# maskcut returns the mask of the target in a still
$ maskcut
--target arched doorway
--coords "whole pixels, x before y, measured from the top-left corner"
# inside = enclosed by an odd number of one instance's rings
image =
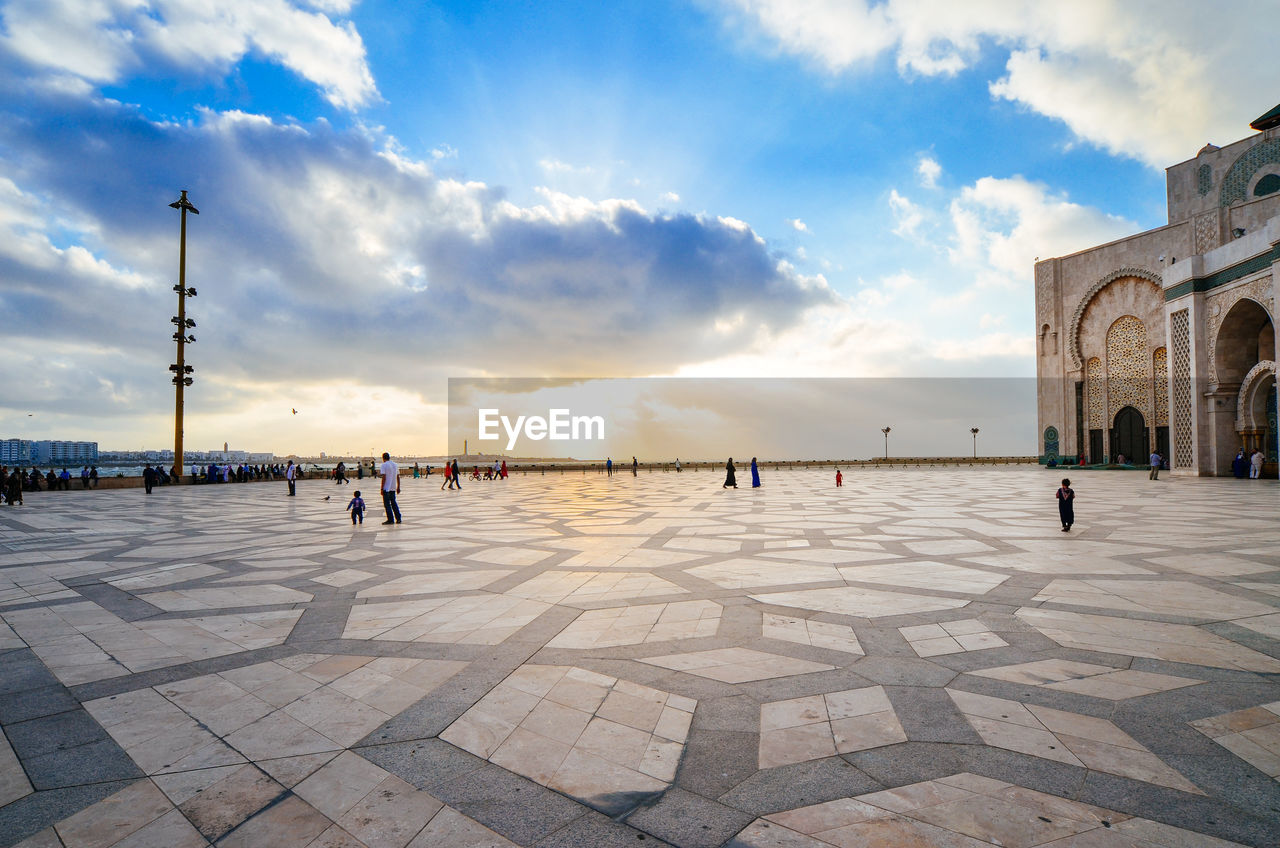
[[[1275,347],[1274,327],[1267,311],[1257,302],[1246,297],[1236,302],[1223,318],[1215,340],[1214,361],[1218,386],[1233,391],[1237,390],[1248,373],[1260,361],[1270,359]]]
[[[1117,412],[1111,433],[1111,454],[1115,462],[1122,454],[1127,462],[1137,464],[1146,462],[1149,438],[1144,418],[1141,412],[1133,406],[1125,406]]]

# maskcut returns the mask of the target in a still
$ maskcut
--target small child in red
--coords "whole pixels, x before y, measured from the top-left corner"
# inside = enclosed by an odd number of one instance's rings
[[[842,487],[843,476],[841,471],[838,468],[836,471],[836,487]]]
[[[354,496],[348,505],[347,510],[351,511],[351,520],[353,525],[357,524],[357,518],[359,524],[363,525],[363,517],[365,509],[365,504],[361,496],[361,492],[358,490],[354,492]]]

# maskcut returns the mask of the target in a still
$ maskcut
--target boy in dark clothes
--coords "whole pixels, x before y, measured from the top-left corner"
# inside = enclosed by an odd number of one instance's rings
[[[348,505],[347,509],[351,511],[351,520],[353,525],[363,523],[363,517],[365,508],[365,504],[361,496],[361,492],[356,490],[352,499]]]
[[[1063,532],[1068,532],[1074,522],[1074,492],[1070,487],[1070,479],[1063,478],[1061,486],[1056,493]]]

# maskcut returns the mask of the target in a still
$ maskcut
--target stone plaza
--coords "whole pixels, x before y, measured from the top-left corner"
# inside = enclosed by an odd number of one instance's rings
[[[1280,490],[1274,482],[1188,477],[1150,482],[1144,472],[1079,472],[1075,529],[1061,533],[1053,495],[1061,473],[1039,467],[847,468],[842,489],[829,470],[766,471],[763,489],[724,490],[716,473],[533,474],[441,492],[438,478],[404,480],[404,524],[384,527],[374,481],[364,481],[371,514],[354,528],[343,509],[354,488],[307,480],[292,499],[282,483],[32,494],[24,505],[0,511],[0,846],[67,848],[543,846],[1174,846],[1277,845],[1280,835]]]

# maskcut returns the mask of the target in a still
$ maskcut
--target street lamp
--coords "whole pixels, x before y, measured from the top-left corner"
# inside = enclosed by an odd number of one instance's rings
[[[196,297],[196,290],[185,286],[185,248],[187,213],[200,214],[197,208],[187,199],[187,190],[182,190],[180,198],[168,206],[179,210],[181,214],[180,233],[180,261],[178,283],[172,288],[178,295],[178,314],[170,319],[177,328],[172,337],[177,347],[177,361],[168,368],[174,375],[172,379],[176,389],[175,408],[175,443],[172,473],[175,483],[181,481],[183,465],[183,420],[184,388],[193,384],[193,367],[185,364],[185,345],[196,341],[194,335],[188,335],[186,330],[196,328],[196,321],[186,318],[185,301],[187,296]]]
[[[974,459],[976,459],[976,437],[979,432],[979,428],[975,427],[970,430],[973,437],[974,452],[973,453]]]
[[[880,431],[884,434],[885,446],[885,459],[887,460],[889,456],[888,449],[888,435],[891,431],[891,427],[886,426]]]

